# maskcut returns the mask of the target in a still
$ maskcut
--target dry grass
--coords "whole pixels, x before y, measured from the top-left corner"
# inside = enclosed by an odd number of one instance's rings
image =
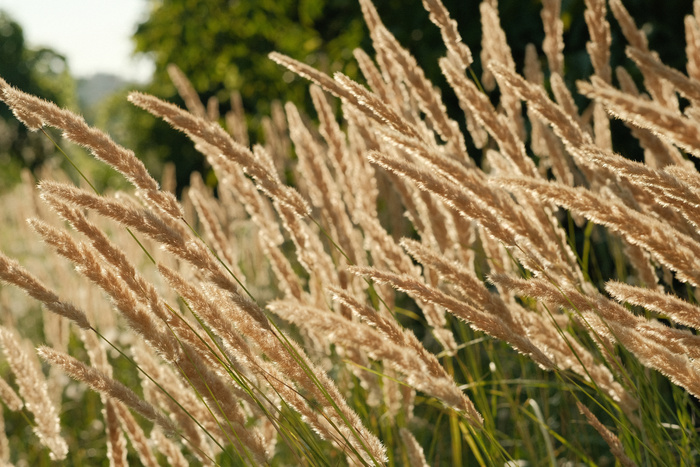
[[[309,80],[319,123],[316,128],[289,102],[268,121],[266,144],[249,147],[240,102],[234,100],[232,113],[220,118],[215,103],[201,104],[180,70],[168,69],[190,110],[135,92],[128,99],[188,135],[215,171],[219,182],[215,196],[197,174],[180,202],[152,178],[136,156],[75,115],[0,82],[0,97],[31,130],[51,125],[121,173],[135,188],[135,193],[100,194],[65,182],[61,174],[44,174],[36,190],[29,182],[3,200],[5,210],[29,213],[29,226],[45,241],[43,247],[15,215],[4,248],[27,266],[0,254],[0,278],[43,304],[43,313],[5,286],[0,292],[3,316],[0,340],[14,377],[0,383],[5,412],[23,413],[52,458],[91,463],[250,464],[509,464],[519,461],[606,463],[612,454],[622,465],[694,463],[699,455],[695,403],[700,394],[700,343],[696,288],[700,283],[700,178],[691,159],[700,155],[698,17],[686,18],[688,75],[662,64],[619,0],[609,6],[630,44],[626,53],[639,66],[648,95],[639,91],[627,72],[610,68],[610,31],[605,0],[585,2],[593,76],[576,90],[589,99],[590,110],[579,111],[561,75],[564,69],[560,3],[554,0],[543,2],[545,69],[530,45],[524,75],[518,75],[494,2],[482,3],[482,83],[471,74],[472,56],[440,0],[423,0],[433,22],[440,28],[447,53],[439,64],[465,112],[465,123],[454,120],[411,54],[391,35],[368,0],[360,0],[378,56],[354,51],[369,88],[338,74],[331,77],[275,52],[270,58]],[[66,412],[59,427],[57,414],[90,397],[54,367],[100,392],[102,412],[101,451],[83,452]],[[645,153],[645,163],[633,162],[613,152],[610,117],[629,124]],[[612,257],[616,273],[596,272],[608,282],[592,279],[591,248]],[[43,454],[29,443],[14,452],[0,439],[1,460],[17,462]],[[17,334],[33,339],[39,356],[53,367],[47,377]],[[284,169],[293,166],[297,186],[285,185]],[[481,148],[482,168],[468,155],[472,145]],[[499,88],[500,101],[494,106],[485,89]],[[400,229],[399,208],[415,231]],[[333,118],[336,105],[342,107],[342,122]],[[44,321],[43,333],[26,324]]]

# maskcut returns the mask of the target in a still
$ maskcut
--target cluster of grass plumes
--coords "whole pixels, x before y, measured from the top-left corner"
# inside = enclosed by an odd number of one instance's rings
[[[700,282],[700,177],[692,162],[700,150],[700,0],[686,20],[687,75],[662,64],[619,0],[587,0],[588,49],[595,74],[572,90],[565,87],[560,1],[543,1],[544,59],[529,45],[522,75],[518,74],[493,0],[481,3],[483,76],[471,72],[473,56],[440,0],[423,0],[433,22],[440,28],[447,52],[439,65],[464,110],[464,124],[454,120],[410,53],[389,33],[369,0],[360,0],[377,56],[354,52],[368,87],[337,74],[332,77],[277,53],[270,58],[313,82],[310,89],[319,123],[312,126],[292,102],[278,107],[266,126],[266,144],[249,147],[240,106],[222,119],[215,105],[204,106],[176,67],[169,70],[189,110],[134,92],[129,100],[187,134],[211,165],[218,181],[215,195],[197,173],[179,201],[151,177],[137,157],[76,116],[0,82],[0,97],[29,128],[54,127],[123,174],[136,187],[135,193],[102,194],[61,181],[43,179],[26,199],[30,228],[43,239],[46,250],[12,249],[28,267],[0,254],[0,280],[24,290],[44,306],[44,341],[35,353],[51,366],[47,377],[18,333],[38,341],[42,333],[25,331],[22,298],[4,294],[0,342],[13,377],[0,383],[6,413],[23,413],[51,458],[87,461],[76,434],[60,410],[89,397],[60,375],[59,369],[100,393],[102,452],[110,464],[303,464],[509,464],[521,461],[605,463],[614,458],[623,465],[694,463],[700,444],[695,423],[700,386],[700,317],[695,292]],[[641,92],[625,69],[611,70],[609,8],[628,41],[626,53],[639,69],[646,90]],[[611,115],[628,125],[644,152],[644,164],[612,152]],[[614,272],[595,270],[591,248],[612,257]],[[27,459],[1,438],[2,461]],[[21,245],[31,241],[24,228],[11,222]],[[585,109],[577,108],[574,91],[590,99]],[[498,103],[487,93],[498,87]],[[469,153],[478,147],[480,165]]]

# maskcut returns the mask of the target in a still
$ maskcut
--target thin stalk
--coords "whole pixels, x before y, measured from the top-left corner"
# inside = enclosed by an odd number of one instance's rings
[[[97,330],[93,327],[89,327],[93,332],[115,350],[141,373],[145,376],[159,389],[168,397],[203,430],[218,447],[224,451],[223,446],[216,440],[214,436],[209,433],[194,416],[177,401],[173,396],[145,371],[132,359],[119,348]],[[192,447],[212,462],[216,462],[205,453],[198,448],[184,435],[178,432],[177,434],[183,439],[187,441]]]

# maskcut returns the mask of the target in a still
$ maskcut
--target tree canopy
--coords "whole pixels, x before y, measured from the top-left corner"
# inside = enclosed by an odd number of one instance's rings
[[[288,0],[236,1],[212,0],[166,0],[154,2],[150,17],[139,26],[134,36],[136,52],[149,54],[155,60],[156,70],[153,85],[159,91],[174,94],[165,70],[168,64],[173,63],[182,69],[198,92],[206,98],[216,96],[222,102],[228,100],[231,91],[238,89],[252,112],[265,112],[264,104],[273,99],[300,99],[303,95],[305,86],[291,85],[292,77],[266,58],[269,52],[278,51],[328,71],[341,69],[351,58],[351,50],[360,45],[365,33],[356,0]]]
[[[26,45],[22,27],[6,13],[0,10],[0,76],[12,85],[32,94],[42,97],[64,107],[75,108],[75,85],[70,75],[66,57],[47,47],[31,48]],[[12,116],[10,111],[4,104],[0,109],[0,165],[3,169],[0,173],[0,188],[17,180],[20,169],[25,166],[33,169],[41,165],[53,150],[51,143],[45,137],[31,133]]]
[[[358,46],[370,52],[371,46],[357,0],[152,0],[150,14],[134,33],[135,52],[152,56],[157,71],[145,91],[182,105],[166,72],[167,64],[176,64],[190,80],[204,103],[214,95],[222,104],[221,112],[227,111],[230,92],[239,91],[253,132],[251,140],[256,142],[257,116],[269,114],[271,100],[292,101],[299,105],[309,104],[308,83],[273,63],[267,56],[272,51],[281,52],[327,73],[341,71],[354,79],[362,80],[352,57],[352,50]],[[425,71],[428,78],[444,91],[443,96],[449,112],[459,120],[461,111],[438,68],[438,59],[445,54],[438,29],[430,22],[420,0],[386,0],[375,3],[382,20],[400,42],[412,52]],[[202,170],[202,160],[183,135],[178,135],[162,123],[132,108],[121,132],[125,144],[135,149],[157,171],[154,161],[172,160],[178,164],[179,184],[185,184],[191,170]],[[682,30],[683,16],[689,12],[689,3],[684,0],[669,0],[662,5],[650,0],[625,1],[633,16],[649,31],[650,44],[667,64],[680,68],[684,67]],[[539,1],[501,0],[499,6],[502,28],[508,32],[508,40],[518,67],[522,66],[526,43],[533,42],[540,51],[543,37]],[[562,15],[565,27],[565,61],[567,84],[573,88],[575,80],[590,75],[591,66],[585,47],[589,35],[583,18],[584,4],[583,0],[563,0]],[[443,0],[452,17],[458,22],[463,40],[474,50],[480,50],[481,31],[478,1]],[[615,21],[611,19],[613,41],[624,41]],[[619,53],[611,62],[632,68],[629,60]],[[477,53],[474,69],[479,77],[481,69]],[[106,114],[111,118],[117,112],[113,109]]]

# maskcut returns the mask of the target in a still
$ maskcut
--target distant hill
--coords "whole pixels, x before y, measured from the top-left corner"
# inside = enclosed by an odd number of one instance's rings
[[[116,75],[103,73],[99,73],[87,78],[80,78],[76,79],[76,84],[78,101],[81,111],[85,114],[86,119],[90,120],[90,116],[94,114],[95,107],[105,98],[128,85],[129,82]]]

